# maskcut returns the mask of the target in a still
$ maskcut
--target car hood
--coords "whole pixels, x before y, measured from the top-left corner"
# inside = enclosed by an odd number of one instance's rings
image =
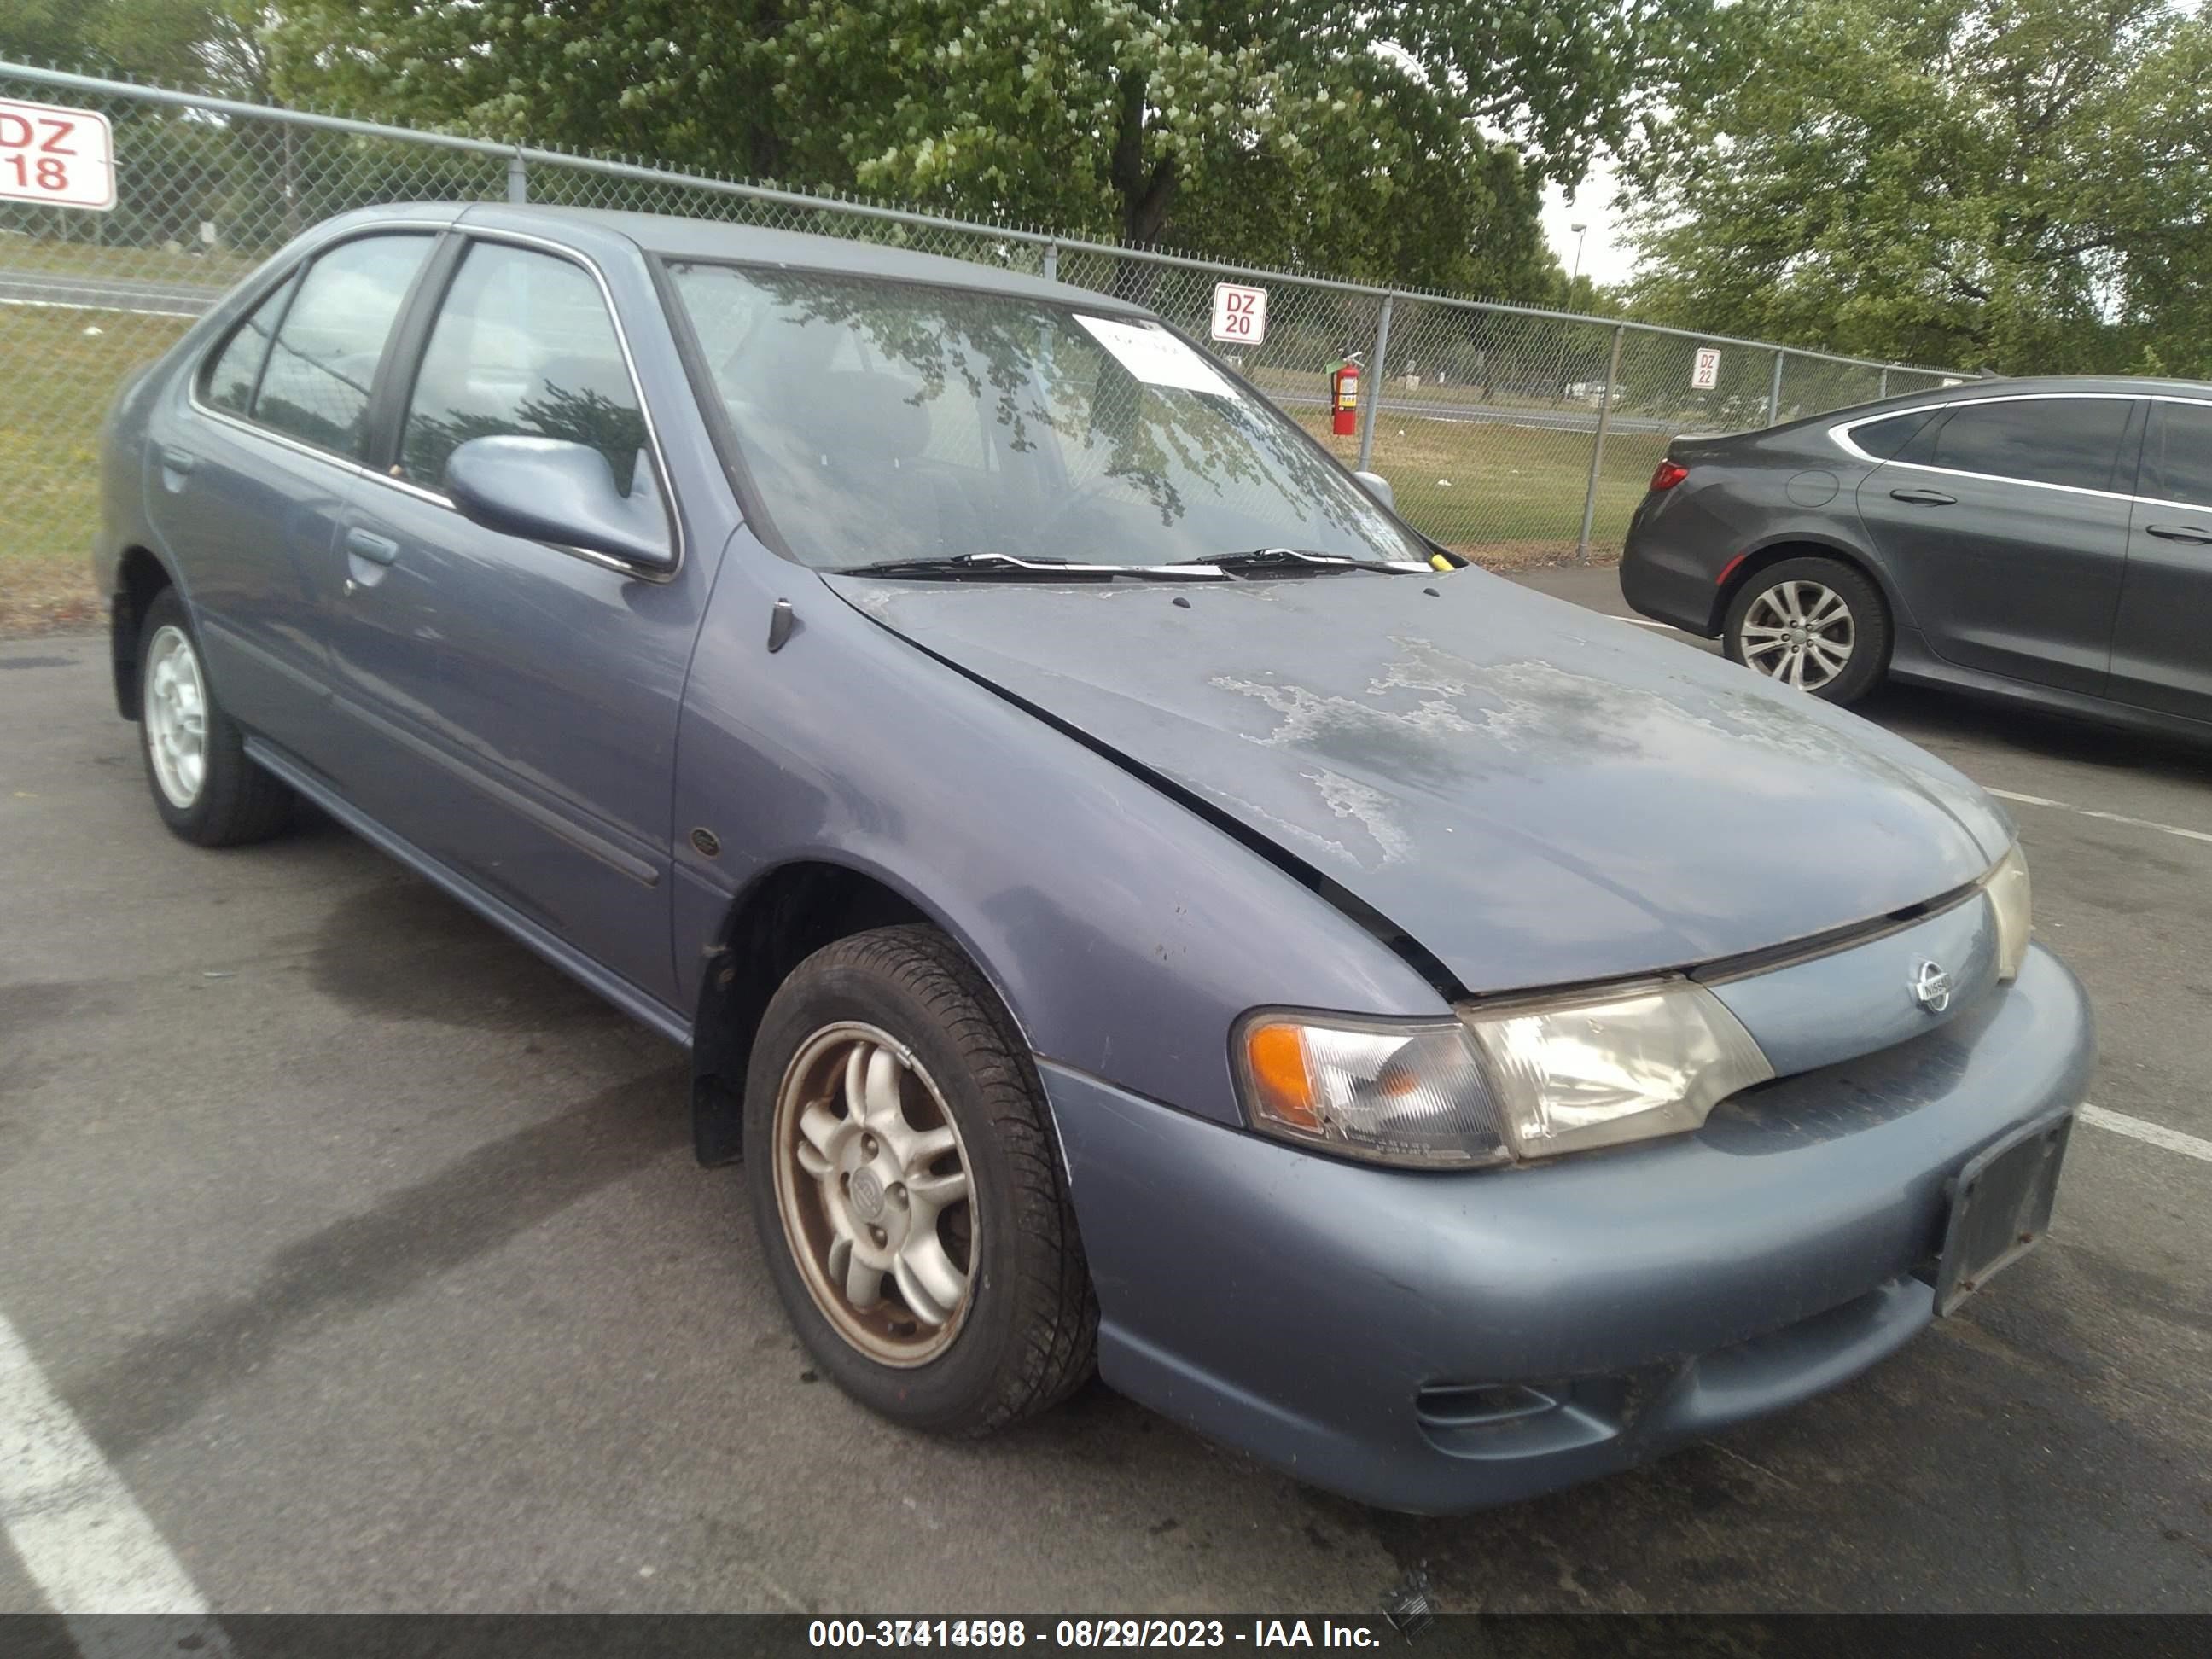
[[[2009,821],[1971,781],[1879,727],[1711,655],[1472,569],[1429,578],[1359,574],[1182,585],[902,581],[826,574],[830,587],[885,629],[1204,800],[1323,874],[1417,940],[1474,993],[1612,978],[1756,951],[1909,908],[1978,878],[2010,842]]]

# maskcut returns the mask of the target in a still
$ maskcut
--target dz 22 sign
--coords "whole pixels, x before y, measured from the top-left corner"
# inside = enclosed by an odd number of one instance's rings
[[[112,129],[107,118],[99,112],[0,100],[0,198],[100,210],[113,209],[117,200]]]
[[[1267,299],[1266,289],[1223,283],[1217,284],[1213,295],[1211,332],[1213,340],[1255,347],[1264,340]]]

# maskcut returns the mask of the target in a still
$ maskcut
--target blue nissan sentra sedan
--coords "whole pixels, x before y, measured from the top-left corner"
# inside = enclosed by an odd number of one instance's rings
[[[738,1161],[781,1300],[820,1366],[861,1402],[914,1429],[975,1437],[1049,1407],[1090,1376],[1319,1486],[1402,1510],[1449,1511],[1540,1493],[1820,1392],[1891,1353],[2041,1237],[2094,1048],[2079,984],[2030,934],[2030,882],[2008,819],[1976,786],[1905,742],[1748,672],[1460,567],[1243,382],[1139,307],[1073,287],[888,248],[668,217],[452,204],[358,211],[307,233],[246,282],[122,394],[107,427],[97,573],[111,600],[118,706],[140,725],[154,808],[177,836],[210,848],[269,836],[307,799],[690,1052],[698,1157]]]

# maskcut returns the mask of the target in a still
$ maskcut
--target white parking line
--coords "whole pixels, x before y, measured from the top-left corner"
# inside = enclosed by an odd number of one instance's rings
[[[2126,815],[2080,807],[2051,799],[1984,786],[1986,793],[2013,802],[2063,811],[2092,818],[2142,829],[2204,843],[2212,843],[2212,833],[2174,826]]]
[[[11,1324],[0,1315],[0,1526],[52,1610],[71,1617],[71,1637],[88,1656],[175,1650],[180,1646],[209,1659],[222,1659],[231,1649],[204,1598],[91,1437],[51,1388]],[[159,1623],[88,1617],[121,1613],[164,1614]]]
[[[2076,1114],[2082,1122],[2212,1164],[2212,1142],[2160,1125],[2083,1103]]]

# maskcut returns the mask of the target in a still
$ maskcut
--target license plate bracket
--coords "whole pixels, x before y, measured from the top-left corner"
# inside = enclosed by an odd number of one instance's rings
[[[2067,1108],[2033,1121],[1982,1151],[1964,1165],[1948,1186],[1949,1209],[1936,1285],[1936,1312],[1947,1316],[1990,1279],[2033,1249],[2047,1231],[2055,1200],[2057,1182],[2074,1122],[2074,1110]]]

